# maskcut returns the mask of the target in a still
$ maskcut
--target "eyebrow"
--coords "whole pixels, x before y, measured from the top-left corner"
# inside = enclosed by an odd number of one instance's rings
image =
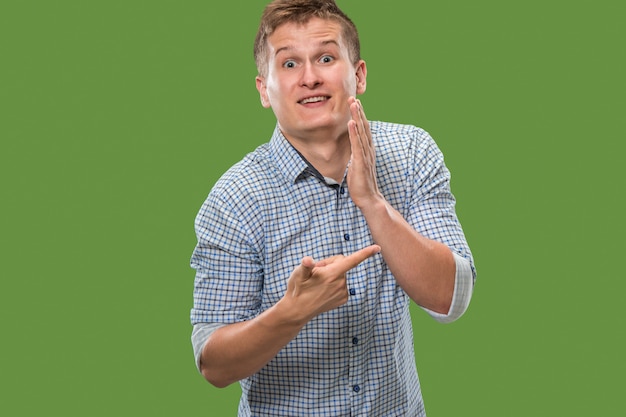
[[[322,46],[320,47],[326,46],[330,44],[332,44],[338,47],[339,47],[339,43],[336,40],[333,39],[329,40],[320,41],[319,46]],[[295,49],[296,48],[291,45],[281,47],[277,49],[274,55],[275,56],[276,56],[281,52],[287,51],[287,52]]]

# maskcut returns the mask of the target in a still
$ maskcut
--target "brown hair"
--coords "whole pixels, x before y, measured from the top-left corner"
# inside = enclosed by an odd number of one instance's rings
[[[350,19],[337,5],[334,0],[273,0],[264,10],[254,44],[254,57],[259,75],[265,76],[267,71],[268,59],[267,43],[268,39],[277,28],[286,23],[306,24],[311,18],[315,17],[327,20],[334,20],[341,24],[343,37],[354,65],[360,60],[360,43],[356,27]]]

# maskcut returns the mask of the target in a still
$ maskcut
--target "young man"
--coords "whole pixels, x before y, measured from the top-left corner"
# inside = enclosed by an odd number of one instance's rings
[[[192,321],[194,328],[192,337],[198,366],[205,378],[219,388],[240,380],[242,391],[239,416],[348,416],[425,416],[415,363],[409,303],[411,299],[442,323],[452,321],[463,315],[471,296],[475,275],[472,256],[454,210],[455,201],[449,189],[449,174],[440,151],[427,133],[417,127],[368,121],[357,95],[365,93],[367,68],[360,56],[357,29],[332,0],[275,0],[265,9],[255,44],[255,57],[259,73],[256,82],[262,105],[274,111],[278,123],[271,140],[237,163],[216,183],[196,218],[197,245],[191,260],[196,273]]]

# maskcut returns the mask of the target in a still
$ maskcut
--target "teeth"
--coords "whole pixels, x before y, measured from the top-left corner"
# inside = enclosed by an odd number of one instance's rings
[[[307,98],[301,101],[302,104],[312,103],[319,102],[327,100],[327,97],[321,96],[317,97],[313,97]]]

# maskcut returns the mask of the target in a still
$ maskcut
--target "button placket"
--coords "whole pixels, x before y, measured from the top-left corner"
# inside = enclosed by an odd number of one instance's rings
[[[362,350],[360,335],[361,327],[358,308],[360,308],[359,293],[360,284],[353,277],[354,271],[347,272],[349,300],[347,305],[348,323],[346,346],[349,351],[348,388],[354,398],[353,406],[355,410],[359,409],[363,392],[362,382],[364,369],[361,356]],[[345,179],[337,191],[337,214],[336,223],[338,236],[337,237],[343,250],[343,254],[347,255],[359,250],[358,233],[355,234],[355,221],[359,216],[360,211],[350,200]]]

